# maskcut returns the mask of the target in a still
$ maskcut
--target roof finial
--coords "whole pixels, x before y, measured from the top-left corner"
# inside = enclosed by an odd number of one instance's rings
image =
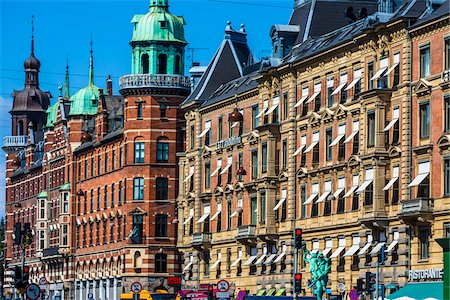
[[[89,84],[92,85],[94,84],[94,74],[93,57],[93,46],[92,35],[92,31],[91,33],[90,50],[90,59],[89,76]]]
[[[66,69],[65,79],[64,92],[64,98],[70,98],[69,83],[69,69],[68,60],[68,56],[67,54]]]
[[[32,30],[31,39],[31,53],[34,54],[34,15],[32,15],[31,18],[31,32]]]

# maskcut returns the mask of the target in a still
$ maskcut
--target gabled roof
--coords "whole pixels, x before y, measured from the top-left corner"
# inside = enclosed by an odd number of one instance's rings
[[[229,24],[225,31],[225,37],[208,66],[205,72],[202,76],[198,84],[194,90],[181,105],[182,107],[196,101],[202,102],[207,100],[212,93],[223,84],[237,78],[242,77],[244,68],[252,63],[252,57],[247,42],[245,30],[242,27],[240,31],[233,30]]]

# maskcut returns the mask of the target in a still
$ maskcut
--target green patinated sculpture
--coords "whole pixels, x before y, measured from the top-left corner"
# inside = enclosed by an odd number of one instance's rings
[[[310,288],[315,285],[315,292],[317,300],[322,300],[322,294],[326,291],[326,287],[328,280],[328,274],[331,268],[331,259],[324,257],[323,253],[319,252],[320,253],[311,253],[304,247],[304,261],[310,265],[310,271],[312,278],[310,285],[307,287]]]

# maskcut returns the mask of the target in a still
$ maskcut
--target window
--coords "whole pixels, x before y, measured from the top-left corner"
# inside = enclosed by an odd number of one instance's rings
[[[89,177],[88,174],[88,161],[86,158],[84,161],[84,179],[87,179]]]
[[[368,147],[373,147],[375,144],[375,111],[369,111],[367,115],[368,121],[368,126],[367,143]]]
[[[262,173],[266,173],[267,172],[268,152],[267,146],[267,142],[263,142],[262,145]]]
[[[166,118],[167,106],[165,103],[161,103],[159,107],[160,113],[160,118]]]
[[[149,72],[149,55],[145,53],[141,56],[142,66],[142,73],[144,74],[148,74]]]
[[[283,120],[285,120],[289,118],[289,111],[288,98],[288,94],[286,91],[283,95]]]
[[[205,189],[209,189],[210,187],[211,181],[210,177],[211,173],[211,166],[210,162],[206,162],[205,164],[204,175],[204,179]]]
[[[334,89],[334,78],[331,78],[327,79],[327,105],[328,107],[332,107],[334,103],[334,97],[333,93]]]
[[[167,215],[163,214],[158,214],[156,215],[155,230],[155,236],[158,237],[167,237],[167,223],[168,219]]]
[[[105,210],[108,206],[108,186],[106,185],[104,189],[104,208]]]
[[[144,147],[144,142],[134,142],[134,163],[144,163],[144,152],[145,154]]]
[[[358,187],[359,183],[359,178],[358,174],[354,174],[352,178],[353,182],[353,188],[352,186],[353,191],[352,202],[352,211],[355,211],[359,209],[359,194],[355,192]]]
[[[118,204],[119,206],[122,205],[123,201],[122,190],[122,181],[119,181],[118,194]]]
[[[283,139],[282,146],[282,169],[285,170],[287,169],[287,158],[288,158],[287,139]]]
[[[133,199],[136,200],[144,200],[144,178],[138,177],[140,178],[134,178],[133,185]]]
[[[168,178],[159,177],[157,178],[156,179],[156,200],[168,200]]]
[[[300,159],[300,166],[305,167],[306,165],[306,153],[305,149],[302,149]],[[306,145],[306,135],[302,135],[304,136],[301,136],[301,146],[305,147]]]
[[[232,203],[229,199],[229,201],[227,201],[227,230],[230,230],[232,227]]]
[[[446,95],[444,98],[444,128],[445,132],[450,132],[450,95]]]
[[[155,256],[155,273],[167,273],[167,254],[163,253],[157,253]]]
[[[137,103],[137,119],[142,119],[143,117],[143,103],[139,102],[141,103]]]
[[[388,82],[387,73],[386,71],[388,67],[388,58],[386,57],[382,58],[381,58],[379,66],[380,68],[376,75],[378,75],[377,87],[380,89],[383,89],[388,87]]]
[[[223,139],[223,118],[224,117],[220,116],[218,118],[218,139],[219,141]]]
[[[179,55],[176,55],[175,59],[174,74],[181,74],[180,69],[181,71],[181,59]]]
[[[427,77],[431,75],[430,55],[430,46],[431,45],[427,44],[420,47],[420,77],[422,78]]]
[[[370,90],[374,88],[373,82],[374,81],[370,80],[374,75],[374,66],[373,62],[369,62],[367,66],[367,71],[368,69],[367,75],[367,79],[369,91]]]
[[[130,235],[130,237],[132,244],[142,244],[143,238],[143,216],[141,215],[134,215],[133,218],[133,227],[132,232]]]
[[[446,37],[444,43],[444,50],[445,54],[444,63],[444,70],[450,70],[450,37]]]
[[[326,131],[326,155],[327,161],[331,161],[332,159],[332,152],[333,148],[331,147],[330,146],[333,140],[332,133],[332,128],[327,128]]]
[[[94,192],[93,188],[90,192],[90,212],[93,212],[95,208]]]
[[[398,85],[400,81],[400,53],[395,53],[394,56],[394,67],[395,65],[393,72],[393,85],[394,87]]]
[[[231,274],[231,248],[227,248],[227,264],[226,266],[227,274]]]
[[[258,178],[258,151],[255,149],[251,151],[252,163],[252,179],[254,179]]]
[[[429,138],[430,130],[430,109],[429,102],[423,102],[425,103],[420,103],[419,107],[420,115],[420,138],[422,139]]]
[[[320,136],[319,132],[317,132],[313,134],[313,141],[318,143],[313,147],[312,152],[313,150],[312,157],[312,161],[314,166],[317,167],[319,163],[320,149]],[[306,150],[305,151],[306,153]]]
[[[354,85],[354,98],[356,98],[361,92],[361,69],[357,69],[355,70],[354,71],[354,78],[353,80],[357,82]]]
[[[430,236],[430,228],[428,227],[419,227],[419,232],[418,236],[419,240],[419,259],[428,259],[430,254],[429,249],[430,244],[429,240]]]
[[[300,187],[300,199],[301,213],[301,217],[303,220],[306,216],[306,205],[304,204],[307,199],[306,194],[306,185],[304,184],[303,183]],[[296,212],[295,215],[296,217]]]
[[[238,163],[237,168],[238,166],[237,173],[238,173],[240,169],[243,169],[243,154],[242,152],[238,152]],[[243,180],[243,176],[241,171],[240,175],[238,175],[238,181],[242,182]]]
[[[272,118],[272,123],[278,123],[279,119],[279,98],[276,94],[272,100],[272,107],[276,107],[273,109]]]
[[[116,184],[112,183],[111,188],[111,207],[114,207],[115,203],[115,185]]]
[[[167,74],[167,55],[163,54],[160,54],[158,57],[158,74]]]
[[[222,203],[218,203],[217,205],[217,209],[218,213],[216,218],[217,220],[216,228],[216,232],[221,232],[222,228]]]
[[[342,85],[342,87],[340,93],[340,103],[343,104],[347,101],[348,94],[347,91],[346,86],[347,88],[347,83],[348,77],[347,73],[342,73],[340,76],[340,85]]]
[[[157,161],[160,162],[166,162],[168,161],[169,151],[169,142],[168,144],[167,140],[158,140],[157,143]]]
[[[62,213],[69,213],[69,194],[66,192],[65,192],[61,194]],[[87,212],[85,209],[85,213]]]
[[[265,224],[266,222],[266,192],[264,191],[260,191],[260,224]]]
[[[121,168],[123,164],[123,148],[121,147],[119,151],[119,168]]]
[[[444,223],[444,237],[449,238],[450,236],[450,223]]]
[[[39,215],[41,220],[46,219],[46,213],[45,215],[46,207],[46,200],[45,198],[41,198],[39,201],[40,206],[39,207]]]
[[[192,125],[190,127],[190,148],[193,149],[194,149],[195,145],[195,127],[196,126]]]
[[[97,174],[99,175],[101,174],[102,158],[101,154],[98,155],[97,166]]]
[[[117,167],[117,163],[116,161],[117,159],[116,150],[113,150],[112,153],[112,166],[114,171]]]
[[[95,157],[93,156],[91,156],[91,160],[90,164],[91,170],[90,172],[92,177],[96,175],[94,175],[95,173],[94,174],[95,166]]]
[[[450,157],[446,157],[445,159],[444,157],[444,194],[445,196],[449,196],[450,194]]]
[[[204,251],[203,253],[204,269],[204,275],[205,277],[209,277],[210,275],[210,253],[208,251]]]
[[[100,210],[101,206],[101,195],[100,188],[98,188],[97,191],[97,210]]]
[[[105,153],[105,162],[104,171],[107,172],[109,171],[109,156],[108,154],[110,153],[106,152]]]
[[[268,106],[269,102],[268,98],[267,100],[266,98],[263,103],[263,107],[264,111],[265,112],[263,116],[264,120],[263,119],[264,124],[268,124],[268,114],[266,113],[269,108]]]
[[[250,199],[250,224],[252,225],[256,225],[257,223],[257,197],[255,196],[251,196]]]

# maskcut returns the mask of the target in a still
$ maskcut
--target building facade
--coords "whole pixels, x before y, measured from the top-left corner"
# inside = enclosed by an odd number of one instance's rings
[[[321,251],[332,263],[328,286],[334,294],[339,294],[338,285],[348,293],[367,270],[374,272],[377,263],[381,263],[380,280],[390,287],[387,294],[415,279],[410,271],[442,268],[442,250],[434,239],[449,236],[449,199],[447,191],[449,177],[447,153],[448,141],[445,124],[449,114],[447,105],[449,44],[448,39],[448,2],[388,1],[366,15],[349,13],[350,24],[331,26],[324,33],[309,18],[305,27],[294,22],[304,8],[311,12],[309,1],[298,1],[288,25],[272,26],[273,57],[256,64],[249,64],[234,37],[238,32],[227,26],[225,39],[193,92],[182,105],[186,120],[186,151],[180,162],[178,246],[184,257],[183,273],[186,288],[206,283],[211,284],[222,278],[230,281],[235,296],[240,289],[259,295],[292,294],[294,265],[293,228],[302,227],[307,249],[313,253]],[[304,295],[312,295],[306,284],[311,277],[300,252],[298,269],[303,275]],[[317,33],[305,36],[302,27]]]
[[[50,107],[50,95],[39,90],[38,82],[39,62],[33,55],[25,62],[26,81],[24,91],[14,93],[14,106],[12,112],[13,135],[5,138],[3,148],[7,153],[7,269],[20,265],[21,250],[12,243],[14,223],[29,223],[35,237],[25,256],[25,265],[31,266],[30,281],[37,282],[43,276],[49,281],[46,292],[51,299],[119,299],[121,293],[129,292],[132,282],[140,282],[144,290],[152,292],[159,289],[175,291],[181,287],[169,284],[168,278],[179,275],[181,262],[176,247],[176,219],[175,201],[178,188],[177,153],[183,151],[183,115],[178,106],[190,92],[190,81],[184,74],[184,48],[187,43],[184,36],[184,19],[169,13],[168,1],[151,1],[149,11],[133,17],[132,60],[132,73],[120,78],[120,95],[112,95],[113,88],[111,78],[106,79],[106,91],[94,85],[94,63],[91,45],[89,79],[85,87],[70,95],[67,69],[65,88],[61,87],[59,99]],[[17,299],[16,291],[11,283],[7,288],[8,295]]]

